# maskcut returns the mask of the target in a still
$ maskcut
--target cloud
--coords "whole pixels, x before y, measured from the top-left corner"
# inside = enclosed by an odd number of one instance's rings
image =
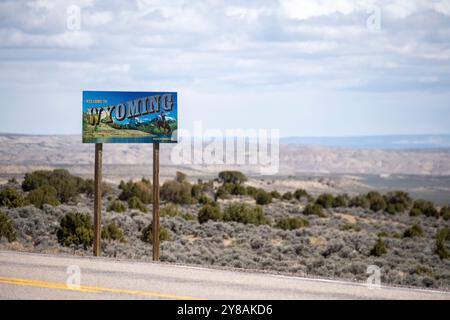
[[[312,90],[327,93],[346,91],[353,95],[355,91],[377,93],[402,94],[406,91],[425,95],[446,93],[450,84],[450,5],[448,1],[407,0],[258,0],[180,0],[166,1],[144,0],[130,1],[108,0],[48,0],[20,1],[6,0],[0,2],[0,54],[1,62],[0,91],[7,94],[27,92],[33,84],[43,92],[44,88],[63,87],[74,95],[82,88],[147,90],[152,88],[182,90],[189,92],[212,92],[218,95],[233,95],[237,92],[263,93],[269,91],[287,91],[289,96],[296,97],[296,92]],[[72,5],[79,6],[81,14],[80,30],[68,30],[67,25],[67,8]],[[381,30],[369,30],[366,23],[372,12],[373,5],[381,9]],[[226,110],[226,104],[218,101],[217,105]]]
[[[262,8],[254,9],[250,8],[233,6],[230,6],[225,9],[225,14],[230,17],[237,19],[244,20],[249,23],[251,23],[257,20],[262,16],[267,16],[271,15],[272,11],[270,9],[266,8]]]
[[[0,43],[0,48],[8,48],[19,49],[36,48],[45,49],[43,48],[64,49],[66,48],[71,49],[88,48],[93,42],[92,34],[78,31],[71,32],[67,31],[62,33],[47,35],[26,33],[20,30],[14,29],[0,29],[0,37],[2,40]]]
[[[75,63],[109,63],[113,66],[127,60],[130,80],[138,82],[147,79],[165,79],[172,77],[174,82],[185,83],[189,78],[205,87],[228,85],[258,85],[265,84],[288,85],[292,83],[316,84],[324,88],[335,86],[341,80],[340,88],[345,89],[346,84],[370,86],[370,82],[379,83],[384,71],[387,77],[393,69],[408,65],[410,73],[443,81],[442,72],[429,63],[441,64],[448,61],[448,38],[450,23],[448,16],[448,1],[403,1],[317,0],[245,1],[165,1],[143,0],[125,3],[118,1],[64,1],[38,0],[27,2],[5,1],[1,5],[0,35],[2,39],[0,47],[18,52],[16,60],[55,59]],[[367,29],[366,21],[370,14],[366,9],[378,4],[382,13],[381,30],[374,33]],[[77,4],[81,11],[81,30],[67,30],[67,6]],[[313,68],[315,77],[311,78],[311,64],[318,64],[321,68]],[[376,84],[378,91],[384,87]]]
[[[338,0],[306,0],[302,1],[294,0],[281,0],[281,4],[285,13],[288,17],[297,19],[299,20],[303,20],[315,17],[337,13],[344,14],[344,15],[353,13],[354,11],[359,10],[364,7],[365,9],[368,5],[368,1],[366,4],[361,3],[364,1]]]
[[[114,16],[112,12],[106,11],[100,11],[98,12],[85,12],[82,17],[82,23],[87,26],[90,27],[97,27],[106,25],[112,22],[113,22]]]
[[[399,19],[407,17],[418,12],[422,12],[428,10],[432,10],[445,15],[450,16],[450,6],[449,2],[444,0],[440,1],[418,0],[300,0],[280,0],[282,8],[288,17],[300,20],[310,19],[309,18],[329,15],[338,13],[339,14],[346,15],[358,12],[364,12],[371,11],[372,8],[377,7],[383,10],[389,18]]]

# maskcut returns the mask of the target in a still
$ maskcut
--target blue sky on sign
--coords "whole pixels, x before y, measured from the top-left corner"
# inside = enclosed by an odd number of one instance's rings
[[[1,0],[0,5],[0,89],[1,104],[0,132],[44,134],[64,134],[81,133],[81,99],[83,90],[178,91],[179,128],[192,129],[194,121],[201,120],[204,128],[230,129],[239,128],[279,128],[281,136],[331,136],[391,134],[450,133],[450,1],[416,0],[297,0],[259,1],[191,0],[179,1],[57,0],[15,1]],[[81,9],[79,29],[74,17],[72,4]]]

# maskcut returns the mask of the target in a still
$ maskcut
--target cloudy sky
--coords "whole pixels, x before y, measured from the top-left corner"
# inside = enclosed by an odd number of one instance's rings
[[[205,128],[231,129],[236,128],[279,128],[281,136],[330,136],[394,134],[450,133],[450,0],[436,0],[277,0],[237,1],[215,0],[158,1],[150,0],[123,1],[115,0],[40,0],[34,1],[0,0],[0,132],[47,134],[69,134],[81,132],[81,91],[89,90],[178,91],[180,127],[191,129],[195,120],[201,120]],[[78,24],[76,12],[79,7],[81,19]]]

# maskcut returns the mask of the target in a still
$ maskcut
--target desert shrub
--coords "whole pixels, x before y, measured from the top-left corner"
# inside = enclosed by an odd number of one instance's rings
[[[123,201],[128,201],[132,198],[135,197],[139,198],[142,203],[147,204],[152,203],[152,187],[150,182],[142,177],[142,181],[134,182],[130,180],[127,182],[121,181],[119,185],[121,192],[118,198]]]
[[[276,227],[285,230],[292,230],[297,229],[308,226],[309,224],[308,220],[300,218],[301,217],[288,217],[280,219],[276,222]]]
[[[418,224],[414,224],[414,225],[406,230],[405,231],[403,235],[403,237],[407,238],[408,237],[419,237],[423,236],[423,231],[422,227]]]
[[[401,211],[397,205],[389,204],[387,204],[386,207],[385,212],[389,214],[394,215],[397,213],[403,212],[402,209]]]
[[[179,204],[190,204],[193,202],[192,193],[192,186],[188,181],[167,180],[163,185],[161,189],[161,197],[163,200]]]
[[[416,275],[421,275],[432,276],[432,271],[431,269],[427,267],[422,265],[419,265],[414,268],[413,273],[418,274]]]
[[[94,234],[91,219],[89,215],[75,212],[76,213],[72,212],[67,214],[61,219],[60,226],[57,231],[57,236],[59,243],[65,246],[76,245],[83,245],[85,249],[93,244],[93,236]]]
[[[238,171],[221,171],[218,176],[220,180],[224,183],[240,184],[248,180],[247,179],[247,178],[242,172]]]
[[[383,196],[387,205],[386,211],[391,214],[401,213],[404,212],[410,208],[412,203],[412,200],[408,193],[401,191],[396,191],[392,192],[389,192]]]
[[[444,227],[446,228],[439,229],[436,234],[435,239],[435,251],[442,260],[450,258],[450,253],[448,248],[446,244],[447,241],[450,241],[450,228],[448,227]]]
[[[418,214],[419,213],[428,217],[434,217],[438,218],[439,216],[439,212],[434,206],[432,202],[420,199],[414,201],[413,206],[410,212],[410,216],[411,215],[411,211],[414,210],[414,214]]]
[[[16,178],[14,177],[9,179],[8,178],[8,183],[13,184],[18,184],[18,182]]]
[[[225,184],[221,186],[217,189],[217,190],[215,194],[215,200],[220,199],[226,199],[230,197],[231,188],[230,187],[231,184]]]
[[[334,208],[343,207],[347,207],[348,205],[348,196],[345,194],[341,195],[339,195],[334,198],[332,203],[332,207]]]
[[[80,188],[80,192],[85,194],[90,197],[91,197],[94,195],[95,183],[93,179],[86,179],[84,183]]]
[[[6,238],[8,242],[12,242],[16,240],[16,232],[15,227],[13,223],[7,215],[0,211],[0,239],[4,237],[5,238]]]
[[[180,183],[187,181],[187,175],[185,173],[178,171],[176,173],[176,181]]]
[[[359,225],[350,223],[345,223],[347,224],[343,224],[340,228],[340,230],[345,231],[354,231],[358,232],[362,229],[361,228]]]
[[[189,213],[181,213],[180,217],[184,219],[185,220],[190,220],[188,221],[195,220],[195,216]]]
[[[81,193],[85,193],[87,196],[91,197],[94,195],[95,191],[95,183],[93,179],[86,179],[80,190]],[[112,195],[113,189],[111,185],[105,182],[102,182],[101,190],[102,194],[102,198],[108,195]]]
[[[262,248],[264,245],[264,240],[263,240],[259,238],[255,238],[250,240],[250,247],[255,250]]]
[[[213,190],[213,181],[203,182],[200,178],[197,183],[192,185],[191,192],[191,194],[192,198],[197,199],[200,203],[200,198],[203,197],[205,192],[212,192]]]
[[[240,184],[234,184],[233,187],[230,192],[233,195],[247,195],[247,188],[244,186]]]
[[[334,199],[333,195],[332,195],[328,193],[324,193],[324,194],[319,195],[315,202],[315,204],[323,207],[324,208],[331,208],[333,205]]]
[[[394,232],[389,233],[385,231],[382,231],[377,234],[379,236],[377,237],[389,238],[402,239],[404,235]]]
[[[26,197],[25,199],[20,192],[13,188],[6,188],[0,191],[0,206],[4,206],[10,208],[15,208],[25,206],[27,203]]]
[[[203,189],[203,192],[209,192],[213,191],[214,187],[214,182],[213,180],[203,181],[202,179],[198,179],[197,184],[201,185]]]
[[[353,197],[352,197],[349,202],[349,206],[352,207],[358,207],[368,209],[370,206],[370,202],[368,198],[364,195],[358,195]]]
[[[181,214],[181,212],[179,210],[177,205],[172,203],[168,203],[161,209],[160,214],[162,216],[167,216],[171,217],[180,216]]]
[[[383,210],[387,209],[386,208],[386,203],[384,198],[380,193],[375,191],[371,191],[366,196],[370,203],[370,209],[375,212]]]
[[[177,205],[172,203],[168,203],[161,209],[160,214],[161,216],[180,217],[186,220],[193,220],[194,218],[194,216],[188,213],[184,213],[179,210]]]
[[[198,215],[198,219],[199,223],[204,223],[208,221],[209,220],[217,221],[222,220],[223,216],[223,215],[219,206],[217,203],[212,203],[210,204],[205,204],[199,211]]]
[[[125,240],[123,230],[120,228],[114,223],[111,223],[106,226],[105,225],[102,229],[101,235],[102,239],[124,242]]]
[[[310,196],[306,190],[302,189],[297,189],[294,193],[293,195],[297,200],[301,200],[302,198],[309,199],[310,197]]]
[[[208,196],[204,194],[203,194],[198,197],[198,203],[203,204],[211,203],[212,201],[212,199]]]
[[[111,202],[110,203],[108,207],[108,211],[114,211],[119,213],[124,212],[126,211],[126,207],[124,202],[119,200],[115,200]]]
[[[49,185],[44,185],[38,188],[31,191],[30,191],[27,197],[28,201],[36,207],[42,209],[44,204],[48,204],[54,206],[55,206],[59,205],[59,201],[57,195],[57,190],[53,187]]]
[[[142,231],[141,238],[141,240],[148,243],[152,243],[153,231],[153,222],[150,223],[150,224],[145,227]],[[159,238],[160,242],[166,241],[170,241],[172,238],[170,233],[164,226],[160,225],[159,232]]]
[[[341,252],[345,247],[345,243],[343,241],[337,240],[331,240],[324,251],[322,251],[321,255],[325,258],[327,258],[333,255],[334,254]]]
[[[386,245],[384,241],[381,237],[379,237],[370,252],[370,255],[378,257],[383,255],[383,254],[387,253],[387,249]]]
[[[414,217],[419,216],[423,213],[422,212],[420,209],[416,208],[411,208],[410,212],[409,210],[409,215]]]
[[[275,199],[281,199],[281,194],[276,190],[274,190],[270,192],[270,196]]]
[[[142,177],[141,180],[141,182],[145,184],[150,187],[152,186],[151,181],[148,179],[144,177]]]
[[[272,198],[270,194],[267,192],[263,190],[259,190],[257,194],[256,195],[255,199],[257,204],[260,205],[264,205],[268,204],[272,202]]]
[[[442,207],[440,211],[440,215],[443,219],[447,221],[450,220],[450,206],[444,206],[446,207]]]
[[[223,183],[222,187],[230,194],[232,193],[236,186],[237,185],[232,183],[226,182],[228,183]]]
[[[102,197],[105,197],[113,194],[113,188],[111,184],[104,182],[103,182],[101,187],[101,191]]]
[[[51,177],[51,171],[43,170],[39,170],[31,173],[26,173],[22,185],[22,189],[25,191],[30,191],[39,187],[43,185],[49,185],[50,175]]]
[[[261,189],[256,188],[252,186],[248,186],[246,187],[247,191],[247,194],[250,196],[255,197],[258,192]]]
[[[308,215],[316,215],[320,217],[325,217],[325,215],[323,211],[323,207],[321,205],[315,204],[308,204],[305,208],[303,212],[303,214]]]
[[[132,209],[137,209],[144,213],[148,211],[146,205],[142,202],[140,198],[136,196],[132,196],[134,197],[129,198],[128,203],[129,208]]]
[[[407,208],[412,205],[412,200],[410,196],[407,192],[401,191],[395,191],[393,192],[389,192],[385,195],[387,203],[400,204]]]
[[[284,193],[282,197],[284,199],[282,200],[286,200],[288,201],[292,200],[293,196],[292,192],[288,192]]]
[[[203,194],[203,189],[201,185],[197,184],[193,184],[191,188],[191,197],[196,199],[198,200]]]
[[[245,224],[252,224],[257,225],[270,224],[269,219],[265,215],[261,207],[257,206],[258,207],[249,207],[242,203],[233,203],[228,206],[224,209],[223,216],[223,221],[227,222],[229,221],[233,221]]]
[[[35,171],[31,173],[27,173],[22,184],[22,189],[25,191],[30,191],[46,185],[54,187],[56,189],[59,201],[63,203],[76,200],[77,196],[82,193],[86,185],[86,181],[79,177],[72,175],[65,169],[56,169],[52,171],[44,170]]]

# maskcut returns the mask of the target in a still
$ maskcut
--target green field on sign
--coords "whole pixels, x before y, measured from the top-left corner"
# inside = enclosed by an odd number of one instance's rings
[[[89,119],[90,115],[84,112],[83,117],[83,140],[87,141],[99,138],[121,138],[144,137],[164,137],[169,133],[162,130],[164,129],[160,129],[153,124],[149,123],[138,125],[114,123],[116,122],[108,123],[106,118],[102,119],[98,125],[91,125]],[[170,133],[175,131],[177,128],[177,123],[170,123]]]

